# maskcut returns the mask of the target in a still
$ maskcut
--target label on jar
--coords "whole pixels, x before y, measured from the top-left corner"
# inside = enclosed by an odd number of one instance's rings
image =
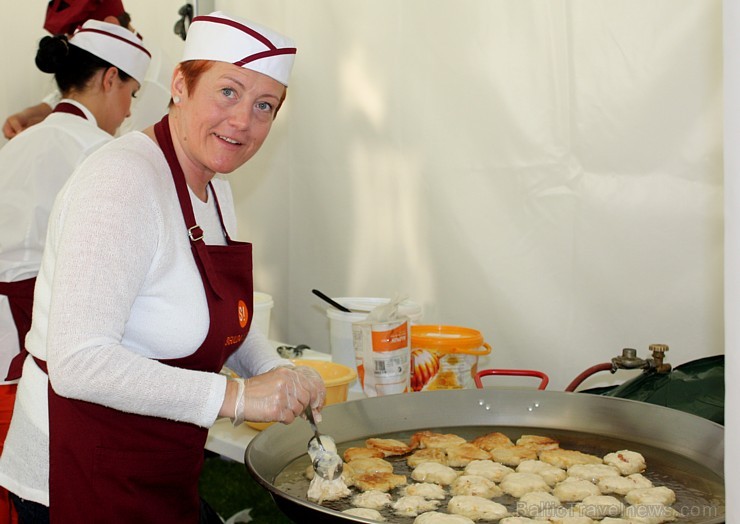
[[[413,391],[421,391],[445,389],[452,389],[471,388],[475,387],[473,378],[477,371],[478,356],[467,354],[447,354],[430,349],[413,347],[411,354],[411,386]]]
[[[353,324],[353,340],[359,381],[366,395],[372,397],[406,392],[410,391],[410,331],[408,319],[380,323],[360,322]]]

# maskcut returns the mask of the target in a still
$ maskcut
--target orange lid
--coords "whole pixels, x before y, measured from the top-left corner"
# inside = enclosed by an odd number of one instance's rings
[[[413,348],[426,348],[448,353],[460,353],[478,355],[485,355],[491,351],[491,347],[485,343],[483,337],[479,331],[469,328],[455,326],[433,325],[411,325],[411,342]]]

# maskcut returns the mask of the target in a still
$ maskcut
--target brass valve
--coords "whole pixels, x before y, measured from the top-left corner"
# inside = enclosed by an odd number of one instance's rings
[[[611,359],[613,374],[618,369],[642,369],[645,373],[654,372],[662,374],[671,372],[671,365],[665,362],[664,363],[665,355],[669,348],[666,344],[652,344],[648,347],[652,354],[652,358],[644,359],[637,357],[637,350],[630,348],[624,348],[621,355]]]
[[[657,373],[664,374],[671,372],[671,365],[664,362],[665,354],[670,348],[664,344],[650,344],[649,349],[652,353],[653,358],[648,360],[652,360],[652,366]]]

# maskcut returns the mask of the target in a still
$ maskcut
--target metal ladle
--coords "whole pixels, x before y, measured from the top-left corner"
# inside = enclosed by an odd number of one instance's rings
[[[343,469],[343,464],[342,460],[336,452],[329,451],[325,448],[312,413],[311,406],[308,406],[305,411],[306,417],[315,435],[309,439],[308,447],[309,455],[312,459],[312,465],[316,474],[327,480],[335,480],[341,476]],[[312,443],[315,439],[318,451],[315,453],[315,457],[311,457]]]

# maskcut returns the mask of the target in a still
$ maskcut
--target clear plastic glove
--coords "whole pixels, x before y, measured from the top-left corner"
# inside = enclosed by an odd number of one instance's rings
[[[323,382],[317,372],[309,368],[310,372],[303,370],[303,366],[296,367],[279,367],[261,375],[256,376],[246,380],[242,399],[237,400],[242,406],[243,419],[258,422],[275,422],[290,423],[303,412],[306,406],[310,405],[316,409],[321,409],[325,396],[325,388]]]
[[[321,417],[320,411],[324,406],[326,398],[326,388],[323,380],[318,372],[314,368],[307,366],[295,366],[294,370],[305,382],[305,386],[311,393],[311,397],[310,404],[316,421],[320,423]]]

